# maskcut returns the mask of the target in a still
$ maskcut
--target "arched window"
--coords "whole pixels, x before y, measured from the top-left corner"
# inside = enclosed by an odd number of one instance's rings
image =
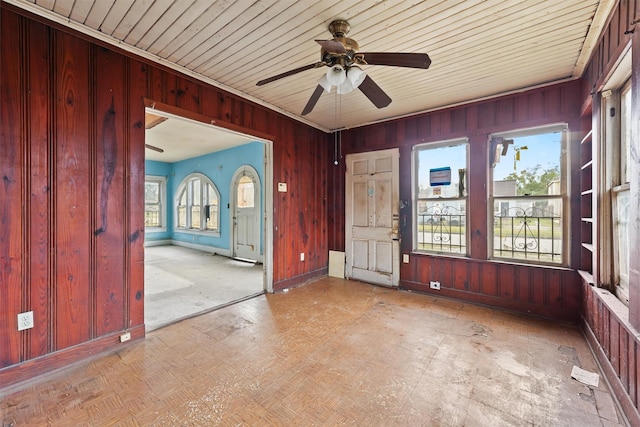
[[[219,231],[219,202],[220,198],[219,193],[213,182],[203,174],[195,173],[186,177],[181,183],[178,190],[176,200],[176,228],[189,230],[212,231]]]

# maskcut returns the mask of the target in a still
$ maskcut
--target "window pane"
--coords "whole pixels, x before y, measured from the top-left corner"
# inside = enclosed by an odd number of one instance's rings
[[[190,202],[190,204],[196,206],[200,206],[201,204],[201,181],[198,179],[193,179],[189,182],[191,183],[192,191],[192,196]]]
[[[630,190],[624,190],[614,194],[615,211],[614,212],[614,233],[616,241],[617,256],[617,260],[619,267],[619,284],[628,294],[629,284],[629,234],[630,230],[629,225],[629,208],[630,210],[629,198]]]
[[[160,227],[160,205],[156,204],[145,204],[145,227]]]
[[[467,254],[466,211],[467,181],[466,173],[467,167],[467,143],[454,142],[450,145],[432,145],[426,144],[417,148],[415,155],[415,177],[418,196],[415,207],[417,233],[415,243],[416,249],[420,250],[445,253]]]
[[[493,170],[493,178],[494,182],[493,195],[497,197],[506,196],[519,196],[530,195],[534,196],[547,195],[559,195],[561,190],[560,186],[561,178],[561,143],[562,133],[558,132],[521,137],[504,138],[502,143],[496,145],[492,154],[495,159],[495,166]]]
[[[254,208],[254,186],[253,182],[250,177],[245,176],[240,178],[237,190],[237,206],[240,208]]]
[[[427,200],[423,200],[418,203],[418,249],[422,250],[466,254],[466,200],[461,200],[453,200],[446,202]]]
[[[562,161],[563,131],[524,135],[504,136],[500,138],[492,138],[490,152],[493,180],[492,192],[493,198],[493,216],[492,220],[494,257],[550,263],[563,263],[563,192]]]
[[[630,171],[631,160],[630,155],[631,127],[631,92],[630,86],[621,93],[621,142],[620,177],[621,181],[620,184],[629,183],[631,178]]]
[[[178,228],[187,228],[187,205],[186,207],[187,199],[187,193],[186,188],[180,196],[179,203],[177,209],[177,224]]]
[[[499,257],[540,261],[547,262],[562,262],[562,239],[563,235],[562,198],[545,199],[527,198],[514,198],[494,200],[494,256]]]
[[[218,198],[217,194],[215,190],[211,185],[207,183],[206,185],[205,198],[205,228],[208,230],[218,230]]]
[[[160,203],[160,182],[153,182],[145,181],[145,203]]]

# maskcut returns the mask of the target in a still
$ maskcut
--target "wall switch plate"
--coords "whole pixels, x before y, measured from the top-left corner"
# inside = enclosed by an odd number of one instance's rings
[[[438,281],[430,281],[430,287],[431,289],[440,290],[440,282]]]
[[[126,332],[128,333],[121,334],[119,338],[121,343],[124,342],[129,341],[131,339],[131,335],[130,332]]]
[[[30,312],[25,312],[17,314],[18,331],[29,329],[34,327],[34,324],[33,311],[28,311]]]
[[[403,263],[409,263],[409,254],[403,254]]]
[[[303,252],[304,253],[300,253],[300,261],[304,261],[305,259],[305,253]]]

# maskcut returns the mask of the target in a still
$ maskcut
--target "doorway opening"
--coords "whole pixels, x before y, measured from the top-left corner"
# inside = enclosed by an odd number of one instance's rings
[[[202,314],[236,302],[272,291],[271,243],[273,238],[270,230],[272,206],[272,146],[269,140],[211,124],[211,119],[195,117],[190,113],[182,115],[174,107],[163,108],[152,102],[147,104],[145,130],[145,322],[147,332],[187,318]],[[238,242],[242,243],[240,249],[235,248]]]

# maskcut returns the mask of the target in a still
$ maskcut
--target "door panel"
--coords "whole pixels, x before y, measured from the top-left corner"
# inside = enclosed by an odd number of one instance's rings
[[[398,201],[399,197],[398,174],[398,166],[399,154],[397,148],[368,153],[353,154],[346,157],[347,168],[346,183],[346,268],[347,277],[388,286],[398,286],[399,274]]]
[[[233,256],[237,258],[261,261],[260,240],[260,185],[257,173],[254,169],[247,165],[243,165],[236,173],[232,190],[234,195],[233,226]]]

